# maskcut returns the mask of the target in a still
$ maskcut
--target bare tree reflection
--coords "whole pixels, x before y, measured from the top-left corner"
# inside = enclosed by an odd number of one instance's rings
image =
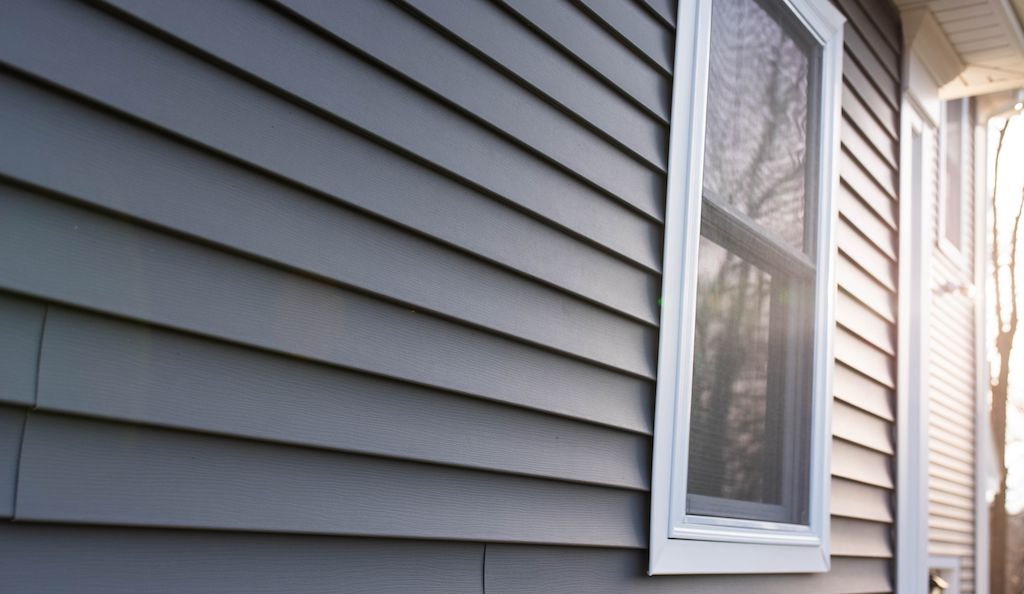
[[[783,242],[803,251],[804,246],[809,56],[755,0],[718,0],[714,3],[704,179],[709,195],[728,203]],[[767,442],[782,438],[778,435],[766,435],[767,407],[779,405],[768,400],[769,336],[772,282],[786,282],[702,237],[700,248],[690,449],[689,487],[693,493],[754,502],[779,503],[778,448]]]
[[[763,483],[763,452],[768,370],[768,343],[771,276],[706,239],[701,240],[701,271],[698,287],[693,413],[691,447],[695,457],[690,466],[690,486],[698,494],[750,501],[774,501]]]

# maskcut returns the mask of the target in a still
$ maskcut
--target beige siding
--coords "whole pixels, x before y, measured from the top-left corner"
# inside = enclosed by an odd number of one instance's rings
[[[882,2],[841,0],[836,3],[847,17],[841,140],[838,244],[839,244],[836,353],[833,468],[833,555],[886,560],[873,569],[891,577],[892,565],[893,482],[896,328],[895,310],[898,263],[898,123],[899,49],[896,17]],[[858,516],[858,523],[840,522],[838,516],[852,512]],[[855,540],[856,547],[840,542]]]
[[[930,306],[929,343],[929,417],[928,421],[929,489],[929,555],[959,557],[961,569],[960,593],[974,593],[974,405],[976,384],[974,303],[957,292],[944,291],[940,288],[949,283],[953,285],[971,284],[974,277],[974,221],[973,137],[969,126],[963,133],[968,135],[967,150],[963,165],[965,179],[964,237],[962,253],[956,253],[934,242],[932,251],[931,284],[934,289]],[[931,219],[931,237],[941,237],[940,218],[941,200],[934,200]],[[937,146],[933,158],[937,167],[941,157]],[[941,187],[937,178],[934,190],[939,191]]]

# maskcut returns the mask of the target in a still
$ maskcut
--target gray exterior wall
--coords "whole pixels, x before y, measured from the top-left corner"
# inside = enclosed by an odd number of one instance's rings
[[[179,4],[153,1],[6,1],[0,23],[0,373],[0,566],[5,592],[482,592],[710,592],[861,593],[891,591],[899,26],[891,8],[875,0],[839,1],[848,18],[842,138],[833,466],[833,571],[824,575],[646,577],[645,572],[662,230],[674,29],[672,2],[469,0],[218,2]]]

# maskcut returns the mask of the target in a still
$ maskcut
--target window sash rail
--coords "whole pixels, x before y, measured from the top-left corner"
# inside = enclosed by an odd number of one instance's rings
[[[774,238],[759,225],[734,207],[715,198],[705,189],[701,217],[701,233],[705,236],[761,268],[768,271],[779,271],[799,279],[813,279],[816,271],[816,265],[808,255]]]

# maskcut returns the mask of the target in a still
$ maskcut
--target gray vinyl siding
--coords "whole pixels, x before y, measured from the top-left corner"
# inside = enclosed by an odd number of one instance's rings
[[[433,594],[471,594],[481,592],[482,545],[461,543],[266,533],[48,525],[17,522],[0,524],[0,563],[6,592],[73,592],[85,594],[119,592],[228,593],[279,594],[283,592],[421,592]],[[41,574],[39,568],[45,565],[56,569],[60,575]]]
[[[9,2],[0,31],[0,328],[0,518],[0,565],[5,591],[330,592],[703,592],[870,593],[891,591],[896,230],[897,19],[889,7],[871,1],[838,3],[848,16],[842,134],[832,498],[832,572],[820,575],[647,577],[645,573],[658,309],[675,12],[670,0],[551,2],[545,0],[208,2],[188,6],[139,0]]]
[[[0,518],[8,519],[13,517],[15,505],[15,494],[18,472],[17,472],[26,414],[24,409],[6,406],[0,406]]]
[[[0,293],[0,328],[4,329],[0,336],[0,403],[28,407],[34,405],[37,376],[36,372],[46,308],[43,303],[22,299]]]
[[[962,132],[968,140],[961,175],[966,175],[963,216],[965,220],[962,251],[958,255],[934,245],[932,252],[931,283],[936,290],[931,301],[929,332],[929,417],[928,421],[929,499],[928,551],[930,555],[960,558],[960,592],[971,593],[975,590],[974,569],[975,497],[975,407],[977,380],[975,365],[975,310],[973,301],[955,292],[949,293],[937,288],[950,283],[956,286],[974,283],[975,227],[973,104],[969,102],[969,126]],[[930,220],[933,237],[939,237],[939,200],[935,200]],[[940,158],[936,147],[936,162]]]

